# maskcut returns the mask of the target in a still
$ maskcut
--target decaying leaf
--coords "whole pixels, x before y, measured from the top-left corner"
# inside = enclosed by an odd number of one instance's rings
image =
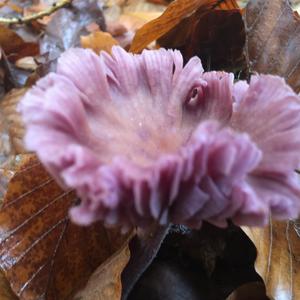
[[[21,69],[33,71],[36,70],[38,66],[34,58],[30,56],[19,59],[19,60],[16,61],[16,66]]]
[[[206,5],[212,1],[208,0],[178,0],[171,3],[166,10],[161,16],[154,20],[146,24],[140,29],[138,30],[134,39],[132,43],[130,51],[137,53],[143,50],[149,44],[153,41],[159,38],[165,34],[173,28],[184,18],[188,16],[202,5]]]
[[[263,283],[259,282],[251,282],[253,283],[248,283],[240,287],[229,296],[226,300],[269,300],[269,299],[265,294],[265,287]]]
[[[104,262],[120,249],[128,240],[128,236],[121,235],[118,230],[108,230],[98,223],[88,227],[79,227],[71,223],[68,218],[68,211],[77,199],[72,191],[64,191],[58,186],[41,165],[39,161],[32,155],[17,156],[18,166],[9,184],[0,213],[0,265],[14,292],[22,299],[69,299],[77,291],[85,285],[89,277],[100,264]]]
[[[222,2],[222,6],[202,6],[194,13],[190,16],[184,19],[176,26],[158,40],[159,45],[165,48],[179,49],[186,60],[196,55],[200,58],[206,70],[222,70],[226,69],[231,71],[236,69],[242,69],[244,62],[244,57],[243,52],[245,41],[244,25],[241,11],[235,1],[230,1],[226,0]]]
[[[118,42],[112,37],[110,33],[105,32],[101,31],[97,31],[92,33],[87,36],[81,36],[81,44],[83,48],[89,48],[93,50],[94,52],[98,53],[103,50],[109,53],[111,52],[111,48],[115,45],[118,45]]]
[[[81,291],[75,296],[75,300],[117,300],[121,299],[122,286],[121,283],[121,274],[123,270],[128,262],[130,255],[129,247],[127,243],[125,243],[122,248],[96,270],[90,278],[85,288]]]
[[[80,36],[87,34],[86,26],[92,23],[96,22],[103,31],[105,29],[104,18],[103,18],[101,1],[95,0],[73,0],[71,7],[60,9],[52,18],[45,30],[45,35],[40,42],[41,50],[42,54],[49,53],[50,60],[57,58],[60,54],[71,47],[75,47],[80,45]]]
[[[12,30],[4,26],[0,25],[0,45],[3,50],[10,60],[14,61],[20,58],[28,56],[34,56],[39,54],[39,48],[38,44],[30,42],[26,42],[16,33]]]
[[[266,286],[267,295],[276,300],[284,299],[289,300],[300,299],[300,288],[299,284],[300,280],[300,235],[299,226],[300,222],[279,222],[271,221],[269,226],[263,229],[253,228],[243,228],[246,233],[256,246],[257,250],[256,270],[260,274],[264,281]]]
[[[271,73],[285,77],[290,85],[298,92],[300,91],[300,53],[298,50],[300,46],[300,19],[298,14],[293,12],[288,0],[251,0],[248,4],[245,13],[246,43],[245,50],[250,72]]]
[[[21,117],[17,111],[17,106],[21,98],[23,97],[27,90],[27,88],[23,88],[21,89],[17,89],[13,90],[6,95],[0,103],[0,110],[2,114],[2,122],[5,123],[5,127],[8,129],[9,137],[11,145],[10,154],[18,154],[27,152],[24,147],[23,144],[24,128],[23,123]]]
[[[0,299],[3,300],[18,300],[17,296],[13,293],[7,280],[2,272],[0,272]]]

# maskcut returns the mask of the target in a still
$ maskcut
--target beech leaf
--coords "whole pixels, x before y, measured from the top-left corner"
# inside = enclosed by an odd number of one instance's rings
[[[0,299],[3,300],[18,300],[17,296],[13,293],[10,287],[9,283],[5,277],[5,276],[0,270]]]
[[[27,152],[24,147],[23,143],[24,129],[24,125],[20,115],[17,111],[17,105],[28,89],[26,87],[21,89],[15,89],[11,91],[1,100],[0,105],[0,111],[2,112],[2,116],[3,127],[5,126],[8,130],[9,138],[11,146],[10,147],[10,154],[18,154]],[[0,128],[0,145],[1,143],[1,137],[3,133]]]
[[[11,60],[15,61],[23,57],[30,56],[34,56],[39,54],[39,45],[35,43],[30,42],[26,42],[16,33],[12,30],[2,25],[0,25],[0,45],[1,47],[9,58]]]
[[[293,12],[288,0],[250,0],[247,6],[244,17],[246,33],[246,39],[245,52],[250,72],[269,73],[279,75],[286,78],[287,82],[293,87],[296,92],[300,92],[300,52],[296,50],[300,48],[300,18],[298,14]]]
[[[138,30],[135,36],[131,46],[130,51],[136,53],[141,52],[149,44],[160,37],[165,34],[177,25],[184,18],[188,16],[202,5],[207,5],[210,3],[215,3],[218,1],[206,0],[178,0],[173,2],[169,5],[164,13],[159,17],[151,21]]]
[[[291,221],[287,222],[283,222],[271,221],[268,227],[260,229],[261,228],[242,228],[255,245],[257,249],[257,258],[255,266],[257,271],[265,282],[267,295],[273,299],[278,300],[283,299],[287,300],[300,299],[300,287],[298,283],[300,282],[300,275],[299,271],[300,265],[300,222],[295,222]]]
[[[75,296],[75,300],[117,300],[121,299],[122,286],[121,283],[121,274],[129,260],[130,254],[129,247],[128,243],[124,243],[121,249],[116,253],[96,270],[90,278],[85,288],[81,291]]]
[[[245,63],[243,52],[245,41],[244,23],[242,17],[242,12],[235,1],[224,0],[219,6],[214,7],[202,6],[198,9],[190,16],[184,19],[170,31],[158,39],[158,44],[165,48],[179,49],[187,62],[193,56],[199,56],[206,70],[221,70],[228,69],[231,71],[237,69],[241,69]]]
[[[81,44],[83,48],[89,48],[91,49],[98,54],[99,52],[103,50],[109,53],[111,52],[111,48],[115,45],[118,45],[118,42],[112,37],[110,33],[105,32],[101,31],[97,31],[85,36],[81,36]]]
[[[72,191],[63,191],[45,170],[34,155],[23,155],[16,158],[18,164],[13,176],[10,180],[0,213],[0,266],[9,282],[13,291],[21,299],[69,299],[73,297],[74,293],[83,287],[92,273],[103,263],[128,242],[129,235],[121,235],[117,229],[107,230],[100,222],[88,227],[79,227],[70,222],[68,216],[68,210],[78,199]]]

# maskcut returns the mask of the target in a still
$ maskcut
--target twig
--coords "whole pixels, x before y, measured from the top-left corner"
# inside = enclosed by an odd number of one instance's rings
[[[0,17],[0,23],[5,24],[21,24],[30,22],[50,15],[55,12],[61,8],[71,4],[72,0],[63,0],[53,3],[53,5],[46,9],[38,13],[30,15],[29,16],[16,18],[17,17],[11,18],[4,18]]]

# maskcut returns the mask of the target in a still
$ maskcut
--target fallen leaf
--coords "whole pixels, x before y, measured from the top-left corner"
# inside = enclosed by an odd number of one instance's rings
[[[104,263],[93,273],[88,282],[85,288],[76,295],[74,299],[77,300],[117,300],[121,299],[122,286],[121,281],[121,274],[129,260],[130,254],[128,243],[125,243],[122,248],[109,259]]]
[[[164,239],[168,233],[170,226],[162,226],[155,224],[148,228],[144,229],[138,228],[136,236],[133,239],[130,245],[131,254],[131,258],[122,275],[123,290],[122,291],[122,299],[127,299],[132,289],[138,280],[153,261],[155,258],[159,250]]]
[[[279,75],[286,78],[289,84],[293,87],[296,92],[300,92],[300,52],[296,50],[300,48],[300,19],[298,14],[293,12],[288,0],[251,0],[247,5],[244,18],[245,22],[246,38],[245,52],[250,72],[269,73]]]
[[[118,42],[113,38],[111,34],[106,32],[101,31],[97,31],[85,36],[81,36],[81,44],[83,48],[89,48],[91,49],[98,54],[99,52],[103,50],[109,53],[110,53],[112,48],[114,45],[118,45]]]
[[[265,293],[265,287],[263,283],[259,282],[253,282],[244,285],[240,287],[229,296],[226,300],[269,300]]]
[[[49,23],[47,25],[45,31],[45,36],[41,39],[40,44],[42,54],[49,53],[49,60],[55,59],[64,51],[72,47],[78,47],[80,44],[80,36],[85,35],[89,33],[85,27],[94,22],[99,25],[100,29],[105,30],[105,24],[102,9],[101,1],[95,0],[74,0],[70,7],[63,8],[56,12]]]
[[[226,299],[231,292],[243,284],[250,282],[256,282],[261,280],[259,276],[254,269],[254,263],[256,255],[256,251],[253,244],[242,230],[236,226],[232,225],[225,229],[221,229],[204,222],[203,227],[199,230],[192,230],[180,225],[174,225],[164,240],[158,253],[153,262],[135,285],[130,295],[129,299],[134,300],[146,299],[165,300],[215,300]],[[124,282],[123,288],[126,289],[126,279],[131,280],[136,274],[140,274],[140,270],[138,269],[130,275],[127,270],[130,263],[123,272]],[[134,244],[137,239],[137,236],[130,242],[131,256],[131,264],[136,262],[136,248]],[[148,238],[148,250],[142,252],[138,260],[141,262],[141,258],[147,255],[157,237],[154,234],[152,240]],[[142,246],[146,243],[142,241]]]
[[[242,228],[255,245],[257,250],[256,269],[265,282],[267,295],[273,299],[278,300],[284,299],[289,300],[300,299],[300,288],[299,284],[300,280],[300,229],[300,222],[292,222],[294,221],[284,222],[270,221],[270,225],[265,228]]]
[[[11,147],[10,148],[10,155],[14,154],[19,154],[27,152],[24,147],[23,143],[24,129],[24,125],[20,115],[17,111],[17,106],[19,102],[26,92],[27,92],[28,88],[24,88],[20,89],[15,89],[11,91],[4,97],[0,103],[0,110],[3,116],[2,118],[3,126],[8,129],[9,139]],[[0,130],[1,133],[1,127]]]
[[[130,50],[132,52],[137,53],[143,50],[149,44],[160,37],[165,34],[173,28],[184,18],[188,16],[202,5],[207,5],[211,0],[178,0],[173,2],[168,6],[166,10],[161,16],[154,20],[146,24],[140,29],[137,32],[132,43]]]
[[[29,57],[25,57],[17,60],[15,64],[18,68],[26,70],[34,71],[36,70],[38,66],[34,58],[30,56]]]
[[[2,272],[0,270],[0,299],[3,300],[18,300],[17,296],[13,293],[7,280]]]
[[[148,0],[148,2],[156,4],[164,5],[168,5],[172,0],[171,1],[163,0]]]
[[[214,8],[206,6],[202,6],[193,14],[182,21],[170,31],[158,40],[158,44],[165,48],[179,49],[183,55],[186,61],[195,56],[200,57],[205,69],[208,70],[223,70],[225,69],[230,71],[238,69],[242,69],[245,60],[243,54],[245,39],[244,24],[242,18],[241,10],[236,8],[238,4],[225,0],[220,7],[218,5]]]
[[[218,6],[222,9],[228,9],[239,8],[235,0],[220,1],[212,0],[178,0],[173,2],[169,5],[164,13],[159,17],[146,24],[140,29],[137,32],[132,43],[130,50],[131,52],[138,53],[148,46],[147,45],[156,40],[162,36],[167,33],[187,17],[189,17],[192,13],[201,8],[213,8]]]
[[[3,50],[8,57],[10,61],[15,61],[23,57],[30,56],[34,56],[39,54],[39,45],[35,43],[27,42],[26,42],[16,33],[12,30],[2,25],[0,25],[0,45]]]
[[[107,230],[99,222],[89,227],[80,227],[70,223],[68,216],[68,210],[78,199],[72,191],[63,191],[48,174],[37,159],[32,155],[23,155],[16,158],[18,164],[13,176],[10,181],[8,187],[0,213],[0,266],[16,295],[22,299],[58,299],[62,300],[71,298],[74,293],[81,289],[98,266],[103,263],[128,242],[128,235],[121,235],[117,229]]]

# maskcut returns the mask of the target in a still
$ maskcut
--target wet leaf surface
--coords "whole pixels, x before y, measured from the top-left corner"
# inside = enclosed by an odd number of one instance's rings
[[[245,13],[246,43],[245,50],[250,72],[269,73],[279,75],[286,78],[289,84],[298,92],[300,91],[300,53],[298,50],[300,46],[300,19],[298,14],[293,12],[288,0],[251,0],[248,4]]]
[[[53,180],[35,157],[29,156],[18,156],[18,167],[9,183],[0,213],[0,266],[3,270],[14,292],[22,299],[69,299],[76,290],[81,288],[99,265],[104,262],[127,242],[128,236],[123,236],[116,230],[107,230],[99,223],[89,227],[79,227],[71,223],[68,218],[68,209],[78,200],[72,191],[63,191]]]
[[[0,272],[0,299],[3,300],[18,300],[17,296],[13,293],[10,287],[9,283],[2,272]]]

